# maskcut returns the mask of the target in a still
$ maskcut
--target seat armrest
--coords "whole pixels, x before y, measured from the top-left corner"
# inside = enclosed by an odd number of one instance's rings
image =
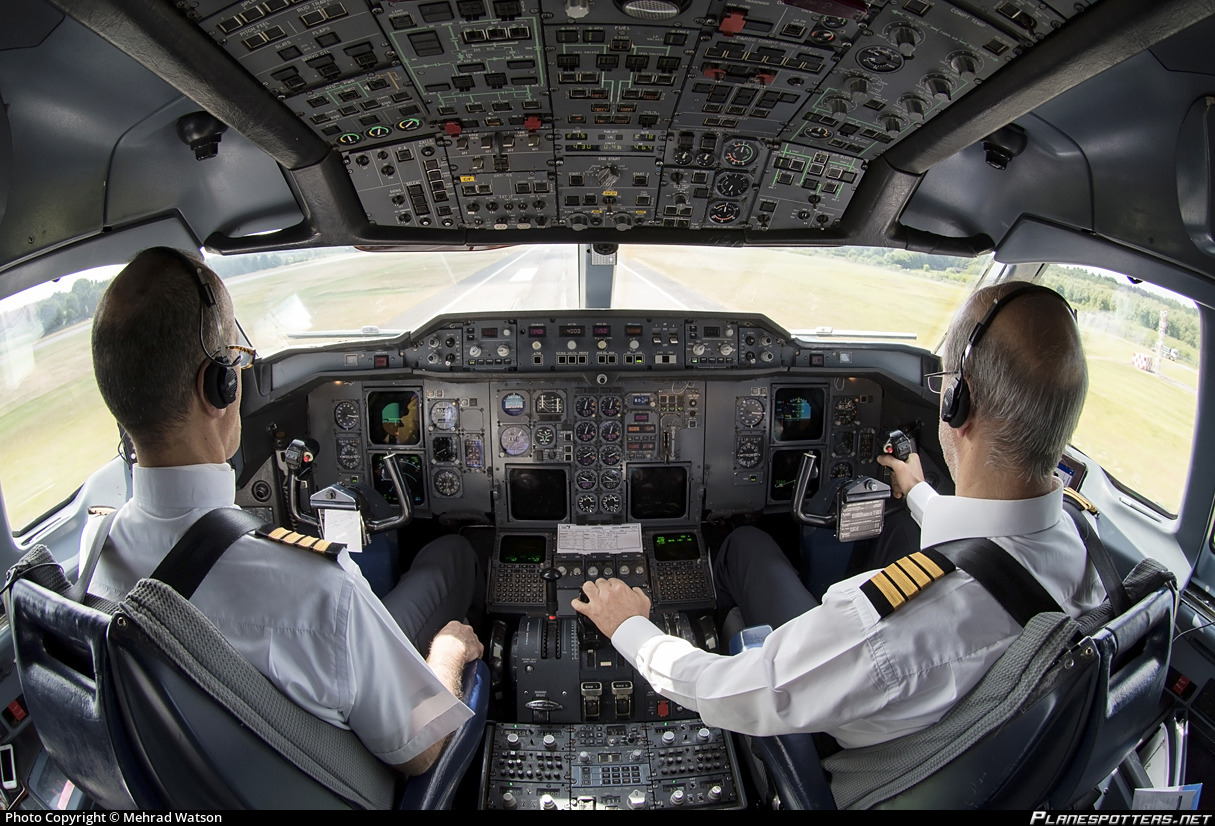
[[[761,647],[766,637],[774,631],[770,625],[746,627],[731,637],[729,642],[728,651],[731,656],[736,655],[742,651],[747,649]]]

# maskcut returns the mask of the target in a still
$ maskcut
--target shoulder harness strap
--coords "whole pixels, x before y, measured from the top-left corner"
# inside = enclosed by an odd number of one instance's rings
[[[883,618],[900,608],[934,582],[955,570],[955,564],[932,547],[906,556],[889,565],[869,580],[861,585],[860,589]]]
[[[218,508],[205,514],[196,521],[162,560],[150,577],[170,586],[185,598],[189,599],[218,559],[238,539],[263,524],[261,519],[251,513],[235,508]]]

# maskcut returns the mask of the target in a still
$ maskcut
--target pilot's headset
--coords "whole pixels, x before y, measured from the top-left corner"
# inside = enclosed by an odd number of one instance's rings
[[[225,351],[223,327],[217,300],[211,287],[204,278],[198,262],[180,250],[164,246],[164,252],[175,256],[193,276],[200,295],[199,343],[208,361],[204,374],[203,382],[205,397],[211,405],[218,409],[223,409],[229,406],[236,400],[239,381],[239,372],[236,368],[240,362],[239,356],[231,360],[224,359],[222,355]],[[217,332],[218,349],[212,352],[207,349],[203,332],[208,312],[213,316]]]
[[[957,376],[951,385],[945,389],[942,400],[941,419],[954,428],[959,428],[965,423],[970,413],[971,403],[970,391],[964,375],[964,366],[972,351],[991,325],[998,311],[1018,297],[1034,293],[1050,295],[1063,302],[1074,320],[1077,314],[1067,300],[1053,290],[1044,286],[1032,284],[1026,284],[1010,291],[993,302],[989,309],[973,329],[969,337],[967,345],[958,363]]]

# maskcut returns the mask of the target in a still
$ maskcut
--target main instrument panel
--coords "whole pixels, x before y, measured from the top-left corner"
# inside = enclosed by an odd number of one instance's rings
[[[1091,5],[1086,0],[522,0],[202,0],[176,4],[200,30],[343,157],[363,210],[379,228],[475,230],[629,229],[642,226],[682,229],[825,230],[837,225],[869,163]]]
[[[394,496],[383,466],[387,453],[400,458],[418,514],[493,523],[503,530],[552,527],[558,523],[601,524],[639,523],[648,528],[699,524],[705,513],[728,515],[788,506],[802,453],[815,453],[822,480],[877,474],[883,389],[874,379],[847,374],[837,352],[807,348],[761,317],[656,316],[614,311],[557,321],[541,317],[444,319],[370,361],[384,365],[383,380],[363,371],[357,380],[334,379],[309,392],[309,429],[322,446],[315,463],[316,483],[361,482]]]

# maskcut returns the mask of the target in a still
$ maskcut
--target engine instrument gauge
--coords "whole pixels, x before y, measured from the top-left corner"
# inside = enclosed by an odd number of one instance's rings
[[[344,430],[352,430],[358,427],[359,423],[359,407],[355,402],[348,400],[344,400],[337,403],[334,409],[334,420],[338,427]]]
[[[592,514],[596,512],[597,506],[597,502],[596,498],[593,494],[585,493],[577,496],[576,501],[576,505],[579,512],[585,514]]]
[[[432,441],[432,448],[433,458],[436,463],[456,463],[459,459],[459,454],[456,437],[450,436],[435,436]]]
[[[526,453],[530,446],[530,437],[526,428],[516,425],[505,427],[500,433],[499,438],[501,448],[507,455],[518,456]]]
[[[736,139],[727,143],[723,150],[723,160],[731,166],[740,167],[751,165],[757,158],[759,153],[756,145],[751,141]]]
[[[453,470],[443,469],[434,474],[434,484],[436,493],[441,496],[448,497],[454,497],[459,495],[461,490],[461,479],[459,474]]]
[[[756,428],[764,421],[765,409],[763,402],[759,399],[750,397],[738,399],[737,410],[737,421],[740,426],[746,428]]]
[[[600,399],[600,414],[606,417],[615,418],[620,416],[622,408],[622,402],[620,398],[615,396],[605,396]]]
[[[434,403],[431,408],[430,417],[432,424],[440,430],[451,430],[456,427],[458,420],[458,407],[455,401],[444,400]]]
[[[575,476],[575,484],[581,490],[590,490],[594,489],[597,483],[597,476],[594,470],[578,470]]]
[[[597,429],[595,423],[590,421],[581,421],[576,424],[574,433],[577,440],[581,442],[589,442],[595,440],[597,433]]]
[[[708,212],[708,217],[711,222],[722,225],[732,223],[738,219],[741,213],[739,206],[735,202],[720,201],[709,205]]]
[[[622,482],[622,475],[620,470],[611,468],[605,470],[600,474],[599,481],[600,487],[606,490],[614,490],[620,486]]]
[[[587,446],[578,447],[575,453],[575,460],[577,464],[584,467],[592,465],[597,461],[597,454],[595,448]]]
[[[601,496],[599,504],[602,512],[609,514],[615,514],[620,513],[622,506],[622,499],[618,494],[612,493],[608,493]]]
[[[575,411],[579,417],[589,417],[594,416],[597,408],[596,398],[589,396],[580,396],[575,399]]]
[[[834,479],[847,479],[852,477],[852,466],[847,462],[837,462],[832,467],[830,477]]]
[[[622,455],[620,447],[616,445],[608,445],[602,448],[600,455],[600,460],[603,464],[611,466],[617,465],[621,461]]]
[[[600,436],[603,441],[612,442],[618,441],[622,434],[621,424],[617,421],[607,421],[602,424],[600,430]]]

